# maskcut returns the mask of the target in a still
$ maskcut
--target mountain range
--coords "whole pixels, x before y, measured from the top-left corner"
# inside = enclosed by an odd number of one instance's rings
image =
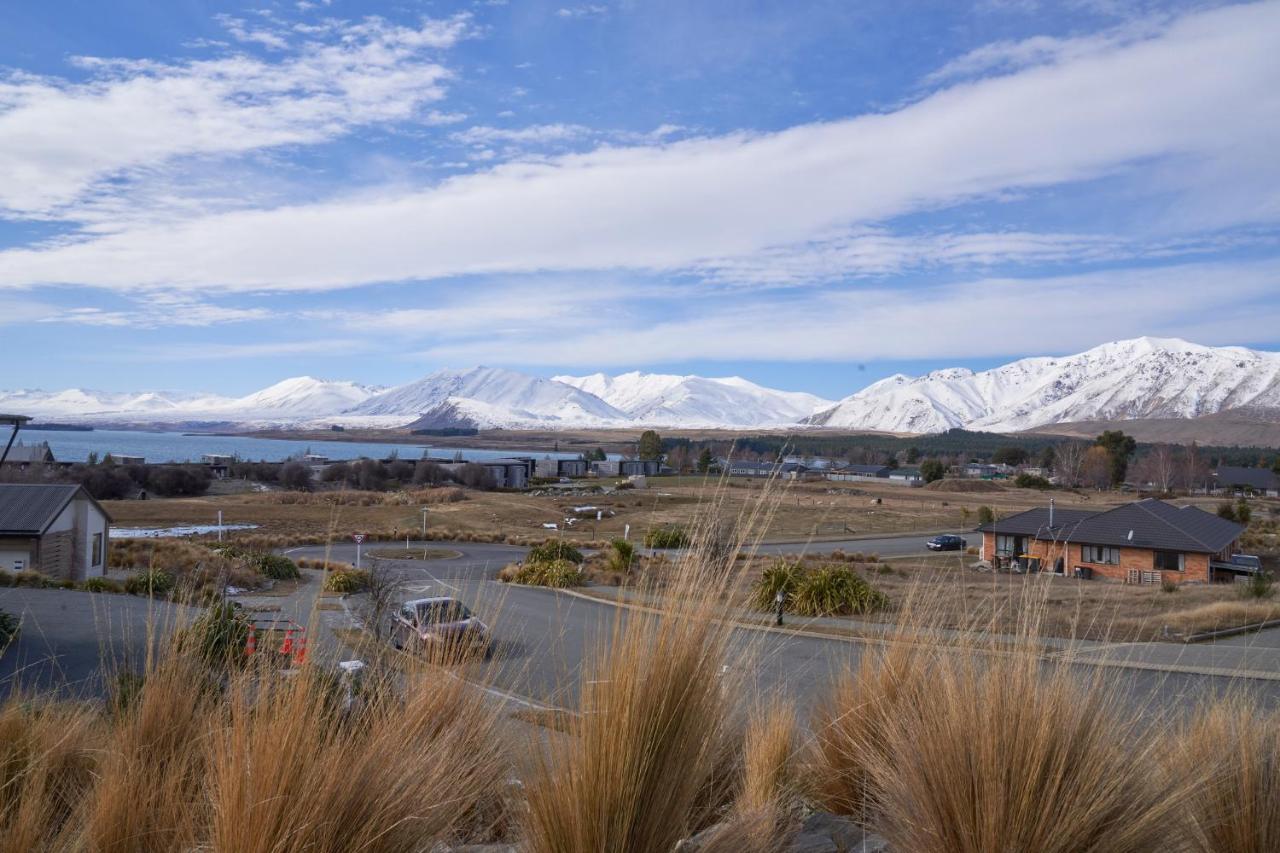
[[[616,375],[559,376],[549,379],[495,367],[439,370],[407,384],[389,388],[305,377],[290,378],[242,398],[184,392],[0,391],[0,410],[65,422],[162,425],[227,424],[249,427],[342,425],[371,427],[548,429],[652,427],[737,429],[783,427],[927,433],[958,427],[1007,433],[1066,422],[1197,418],[1231,411],[1270,412],[1280,409],[1280,354],[1235,347],[1207,347],[1176,339],[1142,338],[1105,344],[1073,356],[1027,358],[981,372],[955,367],[912,378],[899,373],[835,402],[811,394],[767,388],[737,377],[718,378],[633,372]]]

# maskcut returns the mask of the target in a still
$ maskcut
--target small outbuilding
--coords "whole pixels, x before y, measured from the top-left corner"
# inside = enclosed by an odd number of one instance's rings
[[[0,484],[0,569],[12,571],[35,570],[54,578],[76,580],[103,575],[106,567],[111,519],[102,507],[82,486],[67,484]]]

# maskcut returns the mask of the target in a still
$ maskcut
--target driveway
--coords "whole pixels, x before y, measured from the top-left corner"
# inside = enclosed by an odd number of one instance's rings
[[[0,697],[16,688],[43,691],[55,688],[69,695],[90,697],[104,695],[111,675],[121,669],[141,669],[150,640],[158,644],[164,642],[179,614],[187,608],[130,595],[92,593],[54,589],[0,588],[0,608],[23,619],[20,637],[0,655]]]

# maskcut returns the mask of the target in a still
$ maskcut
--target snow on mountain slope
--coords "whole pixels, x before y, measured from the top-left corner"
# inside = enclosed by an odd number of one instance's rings
[[[1245,406],[1273,407],[1280,404],[1280,354],[1231,347],[1211,348],[1177,339],[1142,338],[1105,344],[1074,356],[1028,358],[978,373],[962,369],[938,371],[914,379],[899,375],[882,380],[806,420],[816,426],[908,432],[936,432],[955,427],[1002,432],[1022,430],[1057,422],[1149,418],[1189,418]]]
[[[498,368],[478,367],[464,370],[439,370],[421,379],[374,395],[344,414],[377,416],[398,415],[412,419],[448,403],[486,423],[488,428],[517,428],[515,424],[547,426],[625,426],[628,422],[626,415],[594,395],[567,384]]]
[[[382,390],[346,381],[330,381],[304,376],[284,380],[252,394],[227,402],[222,408],[229,412],[256,417],[301,416],[321,416],[355,407]],[[215,411],[221,407],[213,406]]]
[[[558,376],[553,379],[595,395],[622,412],[635,424],[686,427],[759,427],[791,424],[831,405],[830,401],[802,392],[789,392],[766,388],[738,377],[717,378],[632,372],[614,376],[598,373],[586,376]]]

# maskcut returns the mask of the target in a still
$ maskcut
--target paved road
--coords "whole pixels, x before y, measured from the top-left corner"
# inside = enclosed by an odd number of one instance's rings
[[[499,568],[524,553],[517,547],[461,543],[448,546],[463,553],[458,559],[422,562],[389,560],[388,565],[403,576],[410,595],[452,595],[464,601],[493,627],[499,644],[500,664],[495,680],[503,690],[547,704],[572,704],[586,656],[607,641],[615,618],[628,619],[628,613],[603,602],[561,594],[551,590],[503,585],[493,580]],[[740,629],[735,634],[733,650],[725,665],[746,667],[759,695],[787,695],[804,708],[817,698],[834,673],[847,665],[855,665],[867,647],[860,641]],[[1099,670],[1088,667],[1148,708],[1189,707],[1201,696],[1242,690],[1258,692],[1266,704],[1280,706],[1280,682],[1221,677],[1176,670],[1190,653],[1192,665],[1198,648],[1169,644],[1141,644],[1153,649],[1152,667],[1170,666],[1174,671],[1109,667]],[[354,546],[340,545],[332,548],[334,559],[354,559]],[[1116,661],[1125,659],[1111,645],[1098,657]],[[1268,632],[1260,643],[1280,643],[1280,632]],[[1219,647],[1214,668],[1230,666]],[[295,549],[295,556],[312,556],[311,549]]]
[[[129,595],[100,594],[54,589],[0,588],[0,609],[22,618],[22,628],[17,641],[0,655],[0,697],[16,688],[43,691],[56,688],[70,695],[98,696],[103,694],[113,673],[122,669],[141,670],[148,646],[148,626],[154,626],[154,641],[163,642],[182,607]]]

